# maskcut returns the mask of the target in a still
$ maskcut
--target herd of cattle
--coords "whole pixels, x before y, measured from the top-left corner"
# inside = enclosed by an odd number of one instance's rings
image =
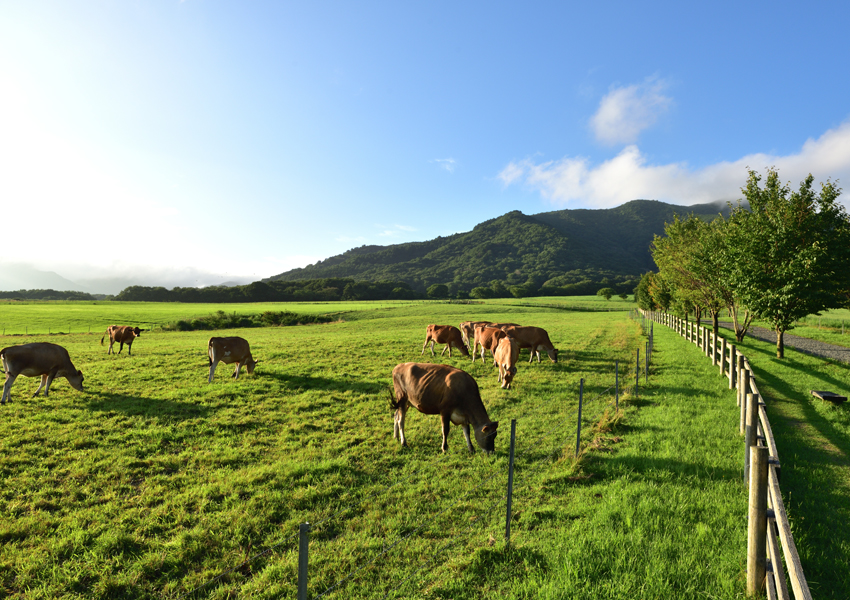
[[[440,415],[442,427],[442,451],[447,452],[450,424],[461,425],[469,450],[474,451],[470,436],[471,427],[477,443],[487,454],[493,451],[498,422],[490,422],[476,380],[463,370],[441,364],[407,362],[397,365],[392,372],[394,396],[390,403],[394,411],[394,437],[405,447],[404,422],[409,405],[428,415]],[[487,350],[492,354],[502,388],[509,389],[517,371],[517,363],[520,349],[530,349],[530,364],[536,356],[539,364],[541,350],[545,350],[552,362],[557,362],[558,354],[545,329],[509,323],[494,323],[486,321],[465,321],[457,328],[450,325],[428,325],[421,355],[429,345],[434,357],[434,344],[445,344],[441,357],[448,349],[450,357],[454,346],[474,362],[479,352],[483,364]],[[65,377],[73,388],[83,391],[83,373],[75,368],[66,349],[56,344],[39,342],[3,348],[0,356],[6,377],[0,404],[6,404],[15,380],[19,375],[42,378],[34,397],[44,388],[44,397],[48,396],[50,385],[56,377]],[[212,382],[218,362],[237,365],[232,377],[238,379],[242,366],[252,375],[258,362],[251,355],[249,343],[241,337],[212,337],[208,343],[209,373],[208,381]],[[126,342],[130,354],[133,341],[144,331],[137,327],[110,326],[101,340],[101,346],[109,336],[108,354],[113,353],[113,344],[118,341],[120,354]]]

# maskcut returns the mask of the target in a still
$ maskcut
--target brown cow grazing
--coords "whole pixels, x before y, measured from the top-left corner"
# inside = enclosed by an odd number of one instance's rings
[[[259,361],[253,359],[248,342],[244,339],[240,337],[213,337],[208,341],[209,371],[209,378],[208,380],[211,384],[218,363],[221,362],[228,364],[236,363],[236,369],[232,376],[238,379],[242,365],[246,366],[247,372],[251,375]]]
[[[480,396],[479,388],[474,378],[465,372],[447,365],[408,362],[397,365],[392,372],[395,400],[390,402],[394,412],[394,438],[399,440],[403,447],[407,445],[404,430],[405,414],[411,405],[424,414],[440,414],[442,428],[442,450],[444,454],[448,449],[447,439],[451,424],[461,425],[470,452],[474,452],[470,437],[470,427],[473,428],[476,441],[481,448],[489,454],[493,452],[498,422],[491,422]]]
[[[113,353],[113,344],[118,341],[120,345],[118,355],[122,350],[125,343],[128,345],[128,355],[131,354],[131,347],[135,338],[140,336],[142,331],[139,327],[121,326],[112,325],[108,327],[106,332],[101,341],[102,346],[104,343],[104,339],[108,336],[110,340],[107,354]]]
[[[489,326],[475,327],[472,359],[474,363],[477,350],[480,346],[480,351],[482,363],[485,362],[485,350],[490,350],[491,354],[494,353],[500,339],[506,335],[502,329]]]
[[[37,396],[44,386],[44,397],[48,396],[50,385],[56,377],[65,377],[73,388],[83,392],[83,373],[74,367],[65,348],[55,344],[41,342],[9,347],[0,351],[0,356],[6,376],[3,392],[0,404],[5,404],[10,397],[10,391],[17,376],[22,375],[29,377],[41,377],[40,384],[33,397]]]
[[[516,365],[518,360],[519,346],[513,338],[505,336],[500,339],[496,350],[494,354],[494,360],[498,366],[499,374],[499,380],[503,389],[509,389],[517,371]]]
[[[469,353],[463,341],[460,330],[450,325],[442,325],[428,324],[426,331],[426,339],[422,349],[422,355],[430,341],[431,353],[433,357],[435,355],[434,348],[434,344],[447,344],[441,353],[442,357],[448,348],[450,357],[452,345],[461,351],[463,356],[468,356]]]
[[[549,357],[552,362],[557,363],[558,352],[550,340],[548,333],[543,329],[538,327],[529,326],[525,327],[509,327],[505,329],[507,335],[514,338],[518,344],[520,349],[525,348],[529,348],[531,353],[530,362],[537,356],[538,364],[540,361],[540,348],[546,350]]]
[[[483,326],[490,325],[490,321],[468,321],[460,323],[459,327],[464,342],[470,350],[474,350],[473,342],[474,336],[474,328],[477,326]]]

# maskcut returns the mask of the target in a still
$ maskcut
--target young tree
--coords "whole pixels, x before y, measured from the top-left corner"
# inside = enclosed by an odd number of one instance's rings
[[[447,285],[443,284],[434,284],[429,286],[426,293],[429,298],[438,299],[443,299],[449,297],[449,289]]]
[[[598,290],[596,295],[604,298],[609,301],[616,291],[609,287],[605,287]]]
[[[841,305],[840,293],[850,287],[850,224],[846,210],[837,200],[842,190],[830,181],[821,186],[819,195],[812,190],[813,176],[809,175],[794,192],[780,182],[777,170],[770,168],[764,186],[760,188],[761,176],[750,169],[746,188],[741,189],[750,206],[748,210],[739,205],[733,212],[730,222],[730,261],[727,267],[731,285],[742,302],[761,318],[769,322],[776,333],[777,358],[784,358],[784,334],[798,318]]]

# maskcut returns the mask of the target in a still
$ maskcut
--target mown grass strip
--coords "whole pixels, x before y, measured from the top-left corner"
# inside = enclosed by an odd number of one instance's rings
[[[759,390],[765,396],[766,408],[782,465],[781,489],[792,526],[794,538],[812,594],[818,598],[844,599],[850,597],[850,571],[837,566],[850,564],[850,405],[835,406],[812,396],[810,390],[824,390],[846,395],[850,394],[850,365],[804,354],[787,347],[785,359],[775,358],[775,345],[748,337],[739,345],[729,333],[721,330],[730,343],[735,343],[748,358],[754,372]]]

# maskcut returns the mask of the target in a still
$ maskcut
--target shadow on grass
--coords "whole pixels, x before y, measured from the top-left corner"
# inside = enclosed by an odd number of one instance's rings
[[[328,378],[274,373],[267,373],[265,377],[273,378],[291,388],[300,388],[308,390],[320,390],[341,392],[348,391],[354,391],[363,394],[386,394],[391,387],[381,383],[358,381],[352,378],[332,379]]]
[[[213,410],[208,406],[187,402],[179,402],[104,392],[87,392],[90,399],[86,405],[90,410],[108,412],[120,412],[127,415],[142,416],[166,420],[175,420],[192,419],[208,417]]]

